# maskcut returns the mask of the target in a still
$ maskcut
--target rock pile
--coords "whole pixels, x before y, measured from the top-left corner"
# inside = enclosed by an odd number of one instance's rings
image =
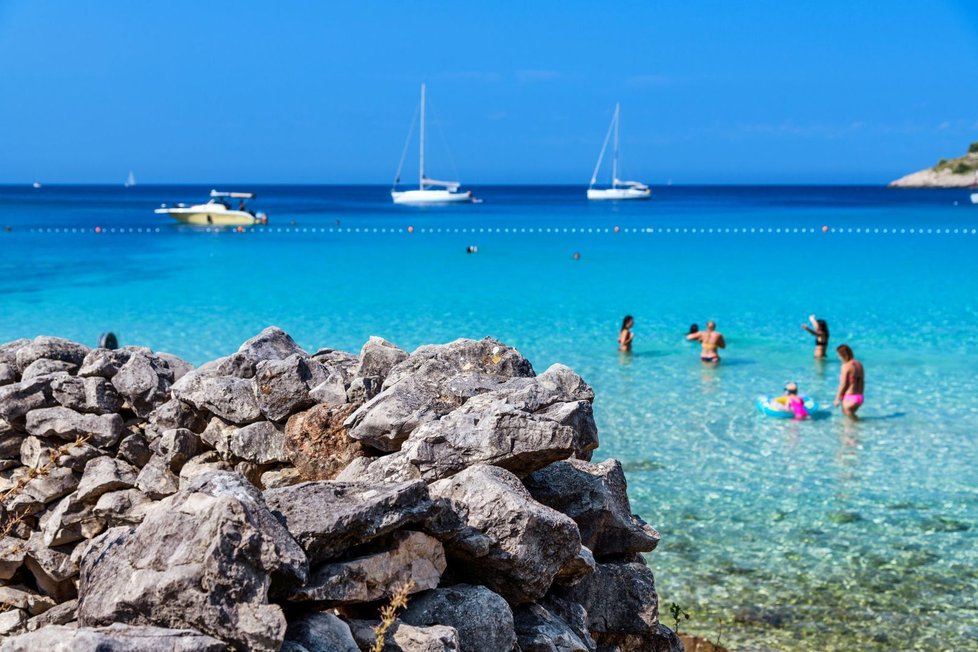
[[[357,355],[326,349],[310,355],[281,330],[271,327],[243,344],[236,353],[195,368],[174,356],[136,347],[96,349],[49,336],[0,344],[0,637],[0,650],[263,650],[354,652],[373,649],[380,610],[399,588],[411,595],[382,640],[384,651],[577,652],[683,649],[675,635],[660,624],[655,583],[641,553],[654,550],[659,534],[630,510],[621,464],[589,462],[598,443],[590,387],[568,367],[555,365],[538,376],[520,353],[492,339],[422,347],[410,354],[379,338],[371,338]]]

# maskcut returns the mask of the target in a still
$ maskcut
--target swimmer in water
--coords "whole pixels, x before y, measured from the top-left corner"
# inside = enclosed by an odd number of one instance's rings
[[[836,397],[833,404],[838,407],[840,403],[844,415],[854,420],[858,419],[856,413],[864,401],[864,369],[862,363],[855,359],[852,349],[846,344],[841,344],[836,350],[839,357],[843,363],[840,374],[840,382]]]
[[[716,330],[715,322],[711,320],[706,323],[706,330],[688,333],[685,339],[693,341],[699,341],[701,344],[701,351],[700,358],[703,363],[716,365],[721,361],[717,351],[726,347],[724,336]]]
[[[626,352],[631,352],[634,335],[631,330],[634,324],[634,318],[630,315],[626,315],[623,320],[618,339],[619,351]]]
[[[816,319],[816,316],[813,314],[809,316],[810,327],[808,324],[802,324],[801,327],[816,338],[816,344],[814,354],[814,358],[825,358],[829,339],[829,329],[826,320],[822,319]]]
[[[798,395],[798,386],[793,381],[785,384],[785,396],[786,409],[794,413],[794,419],[801,420],[808,418],[809,414],[804,404],[804,400]]]

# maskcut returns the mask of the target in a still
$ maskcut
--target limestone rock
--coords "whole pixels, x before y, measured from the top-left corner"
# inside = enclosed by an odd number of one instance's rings
[[[230,442],[230,449],[232,454],[248,462],[261,465],[279,462],[285,462],[289,460],[285,448],[285,435],[282,427],[268,421],[259,422],[245,426],[233,432]]]
[[[0,388],[0,416],[6,423],[19,427],[23,426],[24,418],[29,412],[43,408],[51,407],[57,404],[51,393],[51,377],[41,377],[6,385]]]
[[[384,379],[393,367],[408,358],[407,353],[381,337],[372,336],[362,347],[359,356],[359,363],[354,370],[354,375],[361,378],[374,376]]]
[[[80,412],[85,412],[97,414],[107,414],[117,412],[121,409],[123,401],[111,383],[107,380],[98,376],[86,377],[66,376],[62,375],[53,379],[51,385],[53,398],[62,406]]]
[[[190,405],[178,399],[172,399],[157,406],[148,416],[148,422],[155,430],[162,432],[166,430],[178,428],[185,428],[197,433],[201,432],[207,424],[202,415]]]
[[[284,447],[288,458],[307,480],[328,480],[333,479],[356,458],[364,455],[359,444],[348,436],[343,423],[353,410],[354,406],[333,407],[329,405],[318,405],[306,411],[293,415],[289,420],[285,428]]]
[[[85,538],[82,532],[82,524],[93,520],[92,506],[82,503],[76,491],[60,500],[54,508],[46,512],[39,522],[40,529],[44,545],[50,547],[73,543]]]
[[[33,576],[37,587],[45,594],[60,602],[76,597],[77,592],[73,579],[77,576],[79,571],[77,563],[70,558],[71,546],[50,547],[45,544],[41,533],[35,531],[27,543],[27,554],[24,563]]]
[[[164,498],[177,492],[179,488],[179,481],[178,476],[174,474],[165,458],[159,455],[153,455],[148,463],[142,469],[137,477],[135,487],[155,501]]]
[[[0,459],[12,459],[20,456],[21,445],[25,437],[23,434],[18,433],[5,421],[0,420]]]
[[[265,329],[260,333],[243,343],[239,348],[238,352],[255,361],[274,360],[282,360],[296,354],[303,357],[309,357],[308,353],[301,349],[289,335],[277,327],[272,326]]]
[[[196,410],[207,410],[226,421],[241,425],[257,421],[261,416],[261,411],[256,400],[250,380],[229,376],[207,376],[204,366],[185,375],[171,387],[172,396],[192,405]]]
[[[148,416],[156,406],[167,400],[169,387],[172,381],[173,375],[166,363],[155,355],[140,352],[132,354],[111,379],[112,384],[120,396],[125,398],[135,413],[142,418]]]
[[[586,547],[582,546],[576,557],[575,557],[558,571],[555,581],[563,586],[572,586],[580,582],[583,578],[592,573],[596,570],[596,562],[591,551]]]
[[[15,362],[14,364],[0,362],[0,386],[2,386],[17,382],[19,379],[19,372]]]
[[[383,382],[383,378],[379,376],[355,377],[347,388],[346,395],[346,402],[356,406],[362,405],[379,394],[382,389]]]
[[[322,365],[314,360],[294,354],[283,360],[266,360],[259,363],[253,381],[256,401],[262,413],[271,421],[280,421],[286,419],[289,415],[313,405],[313,400],[310,396],[310,390],[326,380],[327,374]]]
[[[224,456],[230,454],[230,443],[234,433],[239,428],[219,417],[212,417],[201,434],[202,441],[208,446]]]
[[[401,615],[402,622],[418,627],[441,625],[454,628],[458,634],[459,651],[466,652],[510,651],[514,649],[517,639],[514,629],[513,613],[503,598],[482,586],[460,584],[447,588],[435,589],[414,597]]]
[[[27,554],[27,542],[22,539],[10,536],[0,537],[0,580],[8,580],[12,578],[16,572],[22,565]]]
[[[137,627],[121,624],[114,624],[108,627],[75,627],[56,625],[40,628],[35,631],[10,638],[0,646],[0,652],[35,652],[42,649],[48,652],[228,652],[228,646],[220,640],[189,629],[168,629],[157,627]]]
[[[148,463],[152,456],[152,451],[144,435],[137,431],[122,438],[117,449],[117,458],[126,462],[138,468],[142,468]]]
[[[173,354],[162,352],[157,352],[156,356],[164,362],[170,370],[172,375],[172,381],[174,382],[194,369],[192,364]]]
[[[153,503],[149,497],[137,489],[126,489],[106,493],[99,497],[93,508],[93,515],[102,520],[110,527],[122,525],[134,525],[141,522],[146,511]]]
[[[27,614],[24,610],[13,608],[0,612],[0,638],[8,635],[22,628],[28,618]],[[1,651],[6,649],[6,644],[0,648]]]
[[[35,616],[40,614],[55,606],[55,603],[50,597],[39,594],[21,585],[7,586],[0,585],[0,605],[6,605],[15,608],[24,610],[28,616]]]
[[[26,429],[29,434],[40,437],[56,438],[66,441],[71,441],[79,437],[88,437],[90,442],[97,447],[106,448],[114,446],[118,441],[123,431],[123,419],[117,414],[96,415],[80,413],[65,407],[51,407],[33,410],[27,414]]]
[[[620,463],[616,459],[597,464],[572,459],[555,463],[525,478],[525,485],[536,500],[571,517],[579,526],[583,544],[592,550],[598,559],[627,556],[639,552],[653,551],[659,540],[659,533],[636,515],[631,513],[625,476]]]
[[[290,620],[286,634],[287,640],[299,645],[308,652],[360,652],[349,626],[342,620],[330,612],[311,612]]]
[[[539,604],[522,605],[514,610],[514,624],[521,652],[595,652],[595,647],[577,636],[571,627],[560,618]]]
[[[151,353],[149,349],[144,347],[123,347],[119,349],[111,349],[97,348],[90,351],[84,358],[78,371],[79,376],[88,377],[99,376],[110,380],[133,354],[138,352]]]
[[[433,507],[424,482],[393,483],[379,486],[356,483],[313,481],[263,492],[269,508],[300,544],[313,564],[333,558],[349,548],[369,541],[424,518]]]
[[[304,480],[301,476],[298,470],[291,466],[287,466],[279,469],[263,472],[260,477],[260,486],[264,489],[273,489],[285,487],[297,484]]]
[[[53,606],[49,609],[40,614],[29,619],[25,625],[25,629],[30,632],[40,628],[55,625],[62,625],[70,622],[76,620],[77,602],[76,598]]]
[[[232,465],[221,457],[216,451],[207,451],[187,461],[180,470],[179,475],[179,484],[181,489],[185,489],[190,482],[200,474],[213,471],[233,471]]]
[[[477,464],[449,479],[434,483],[429,488],[431,497],[446,499],[462,524],[461,528],[444,542],[454,570],[472,581],[480,581],[514,604],[534,602],[546,594],[558,572],[579,553],[581,544],[577,526],[570,518],[534,501],[516,476],[498,467]]]
[[[57,360],[44,359],[43,358],[34,361],[24,369],[21,374],[21,380],[29,380],[35,378],[57,374],[68,374],[73,373],[78,370],[78,365],[73,363]]]
[[[157,444],[157,454],[163,458],[171,471],[178,473],[185,463],[190,459],[203,452],[203,443],[197,434],[187,428],[174,428],[163,432],[161,437]]]
[[[16,365],[17,355],[18,351],[31,343],[31,339],[22,338],[5,343],[0,344],[0,364],[12,364]]]
[[[61,444],[58,448],[61,454],[57,461],[58,466],[65,467],[81,475],[89,461],[104,454],[102,451],[88,443],[84,442],[70,442],[66,444]]]
[[[72,492],[77,488],[79,480],[78,475],[70,469],[57,467],[44,474],[38,475],[29,481],[20,493],[6,499],[4,506],[11,511],[25,511],[31,514],[37,513],[42,510],[44,506]]]
[[[394,533],[390,546],[381,551],[346,560],[330,563],[315,569],[304,586],[293,592],[288,599],[295,601],[313,601],[328,605],[370,602],[390,598],[396,588],[408,582],[413,582],[411,593],[436,588],[446,567],[444,548],[438,540],[420,532],[401,531]]]
[[[21,443],[19,454],[20,464],[31,469],[36,469],[45,465],[51,460],[51,455],[54,450],[54,446],[49,445],[48,441],[32,436],[20,439]]]
[[[310,399],[316,404],[325,404],[331,407],[338,407],[342,406],[348,402],[346,381],[342,373],[337,372],[333,372],[328,375],[324,381],[312,387],[309,392]]]
[[[241,649],[277,651],[281,647],[287,623],[279,607],[268,603],[268,592],[274,577],[296,581],[304,581],[307,570],[301,551],[264,507],[260,493],[240,477],[230,473],[211,473],[198,477],[192,486],[148,509],[139,526],[113,528],[93,541],[83,557],[80,583],[79,622],[86,627],[117,622],[193,628],[226,641]]]
[[[105,493],[134,487],[139,473],[137,469],[123,460],[105,456],[92,459],[86,465],[77,489],[77,499],[82,502],[89,503],[94,503]]]
[[[16,355],[16,361],[19,368],[22,372],[34,362],[41,359],[55,360],[80,365],[90,350],[88,347],[62,338],[44,336],[40,336],[33,339],[31,343],[18,348]]]
[[[435,625],[427,627],[415,627],[396,619],[385,636],[382,652],[459,652],[458,632],[452,627]],[[375,629],[381,621],[351,620],[349,623],[351,631],[361,650],[371,650],[376,640]]]
[[[387,375],[384,388],[392,386],[407,376],[421,376],[434,383],[444,383],[457,374],[476,372],[483,373],[502,381],[517,377],[532,377],[534,374],[531,363],[517,351],[490,337],[481,340],[459,339],[447,344],[422,346],[412,352],[408,358],[394,367]]]

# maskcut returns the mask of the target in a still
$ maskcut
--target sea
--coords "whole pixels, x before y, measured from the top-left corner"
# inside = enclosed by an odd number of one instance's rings
[[[682,609],[677,626],[736,650],[978,650],[978,211],[964,190],[895,190],[878,187],[654,187],[651,202],[587,202],[583,186],[474,187],[482,203],[425,207],[395,206],[382,186],[247,186],[259,196],[254,206],[269,213],[268,226],[233,229],[182,226],[152,212],[159,204],[203,200],[210,186],[25,186],[0,186],[0,341],[48,333],[93,345],[109,330],[124,344],[146,345],[200,363],[228,353],[269,324],[283,328],[310,352],[325,347],[356,351],[374,334],[410,351],[422,344],[491,336],[519,349],[540,373],[555,362],[569,365],[593,386],[600,444],[595,460],[620,459],[627,475],[632,509],[661,532],[660,547],[646,558],[656,577],[662,622],[674,627],[672,604]],[[850,345],[866,370],[865,404],[854,423],[831,407],[841,367],[832,350],[842,342]],[[767,417],[755,409],[757,396],[780,392],[789,380],[824,406],[803,422]],[[704,366],[684,333],[713,319],[728,343],[718,368]],[[814,338],[801,328],[811,313],[829,322],[830,359],[813,359]],[[633,354],[619,354],[616,339],[624,315],[635,317]]]

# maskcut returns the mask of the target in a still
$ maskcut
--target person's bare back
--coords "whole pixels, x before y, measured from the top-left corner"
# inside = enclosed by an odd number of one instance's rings
[[[718,353],[718,349],[725,348],[725,340],[722,334],[715,330],[715,322],[709,320],[706,325],[706,330],[688,334],[686,339],[694,341],[700,341],[701,345],[701,351],[700,358],[703,363],[714,364],[719,363],[720,359]]]

